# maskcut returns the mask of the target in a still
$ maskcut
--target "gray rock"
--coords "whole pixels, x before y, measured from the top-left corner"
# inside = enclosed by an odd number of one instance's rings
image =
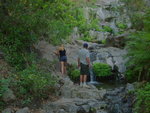
[[[10,101],[14,101],[16,98],[12,90],[8,88],[4,93],[2,99],[6,102]]]
[[[10,108],[8,108],[4,110],[3,109],[2,113],[12,113],[12,109]]]
[[[26,107],[22,109],[20,109],[15,113],[30,113],[29,109],[30,108]]]
[[[106,103],[102,102],[97,101],[99,100],[93,99],[87,99],[71,98],[69,99],[65,98],[61,98],[60,100],[53,102],[49,102],[49,103],[44,105],[43,108],[44,108],[46,112],[44,113],[59,113],[61,111],[65,113],[80,113],[80,111],[89,112],[90,108],[92,108],[96,110],[100,110],[101,109],[102,111],[102,108],[105,109]]]
[[[129,92],[130,91],[134,91],[135,89],[133,84],[127,83],[126,87],[126,91]]]

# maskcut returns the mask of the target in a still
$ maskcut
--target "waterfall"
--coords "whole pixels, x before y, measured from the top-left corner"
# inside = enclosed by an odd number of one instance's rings
[[[100,83],[96,81],[96,76],[94,75],[92,67],[89,69],[90,77],[90,82],[87,84],[93,84],[97,85],[100,84]]]

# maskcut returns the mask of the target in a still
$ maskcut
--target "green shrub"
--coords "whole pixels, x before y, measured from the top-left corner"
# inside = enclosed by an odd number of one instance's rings
[[[5,91],[7,91],[10,85],[10,79],[6,78],[8,79],[0,78],[0,111],[4,109],[6,103],[2,100],[2,96],[3,96]],[[0,76],[1,76],[1,75],[0,74]]]
[[[17,79],[15,85],[15,89],[18,97],[22,98],[26,99],[25,100],[30,98],[31,96],[31,99],[36,98],[42,98],[48,95],[47,93],[49,93],[50,88],[52,88],[56,81],[54,78],[52,78],[51,74],[49,72],[45,72],[45,71],[39,69],[36,65],[33,65],[18,73],[20,75],[14,75],[16,78]]]
[[[127,27],[128,26],[122,23],[117,23],[117,27],[121,29],[126,29]]]
[[[89,36],[90,37],[85,37],[81,38],[81,40],[89,42],[92,42],[96,40],[94,38]]]
[[[150,34],[147,32],[138,32],[134,34],[132,34],[132,35],[129,39],[128,43],[127,41],[128,55],[130,58],[127,64],[127,72],[126,74],[127,78],[132,79],[132,81],[139,81],[146,80],[150,80],[150,54],[147,53],[150,53],[150,49],[148,49],[150,46]]]
[[[73,70],[72,71],[70,74],[71,78],[75,80],[79,78],[80,74],[80,71],[77,69]]]
[[[68,68],[68,76],[75,82],[79,79],[80,75],[80,70],[75,67],[77,66],[73,65],[70,65]]]
[[[136,92],[137,97],[136,104],[135,102],[134,109],[134,113],[150,113],[150,83],[147,83],[145,86],[137,90],[137,94]]]
[[[107,64],[100,63],[96,63],[94,64],[93,65],[93,70],[96,76],[107,76],[111,75],[111,67]]]
[[[112,28],[108,26],[104,26],[102,30],[105,32],[109,32],[112,33],[113,32]]]
[[[106,39],[105,39],[101,41],[103,43],[101,44],[106,44]]]

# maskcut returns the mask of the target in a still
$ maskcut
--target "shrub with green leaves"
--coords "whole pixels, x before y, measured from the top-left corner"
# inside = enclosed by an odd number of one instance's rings
[[[76,70],[72,70],[70,74],[71,78],[75,80],[79,78],[80,74],[80,73],[79,69],[74,69]]]
[[[134,109],[134,113],[150,113],[150,83],[147,83],[147,84],[142,87],[143,88],[138,89],[136,93],[137,97],[136,104],[135,102]]]
[[[2,98],[5,92],[9,89],[10,85],[10,83],[11,79],[7,78],[8,79],[2,78],[0,80],[0,112],[3,108],[4,109],[6,103],[2,100]]]
[[[68,76],[75,82],[79,79],[80,75],[80,71],[81,70],[77,69],[76,65],[70,65],[68,68]]]
[[[45,96],[46,96],[50,89],[51,88],[52,88],[56,81],[51,75],[50,73],[44,71],[39,69],[36,65],[33,65],[29,67],[22,71],[18,73],[20,75],[14,75],[16,78],[17,79],[15,84],[16,86],[15,91],[16,89],[17,96],[23,98],[27,99],[29,97],[35,98],[39,97],[41,98]]]
[[[117,23],[117,27],[124,30],[124,29],[128,28],[126,27],[128,26],[122,23]]]
[[[147,4],[147,1],[143,0],[122,0],[124,1],[127,8],[128,14],[130,16],[133,28],[137,30],[128,37],[127,46],[129,61],[128,59],[127,67],[126,78],[131,81],[141,81],[145,80],[149,81],[150,79],[150,53],[150,37],[150,8]]]
[[[111,74],[111,67],[107,64],[100,63],[96,63],[94,64],[93,65],[93,70],[96,76],[110,76]]]
[[[112,28],[108,26],[104,26],[102,30],[102,31],[107,32],[113,33],[111,32],[113,32]]]

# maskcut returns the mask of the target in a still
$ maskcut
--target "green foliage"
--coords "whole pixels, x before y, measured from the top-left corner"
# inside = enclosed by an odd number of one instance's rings
[[[6,103],[2,100],[2,97],[4,94],[8,89],[10,85],[10,79],[6,79],[2,78],[0,80],[0,111],[4,109]]]
[[[117,23],[117,27],[124,30],[124,29],[128,28],[126,27],[128,26],[122,23]]]
[[[130,59],[127,66],[128,66],[127,77],[128,78],[129,78],[133,80],[149,80],[150,78],[150,53],[149,55],[150,51],[150,37],[149,39],[150,35],[150,21],[149,23],[150,17],[150,12],[148,12],[145,17],[144,22],[145,22],[144,24],[143,31],[135,32],[137,33],[131,34],[133,35],[129,37],[129,41],[127,42],[127,46],[129,53],[128,51],[128,56],[130,56]]]
[[[100,63],[96,63],[94,64],[93,65],[93,70],[96,76],[107,76],[111,75],[111,67],[107,64]]]
[[[127,78],[135,80],[149,80],[150,78],[150,60],[149,62],[150,56],[150,51],[149,46],[150,48],[150,41],[149,36],[150,38],[150,33],[139,32],[135,34],[133,34],[133,37],[131,37],[129,42],[127,44],[128,50],[129,48],[128,56],[130,56],[130,59],[127,66],[128,66],[129,70],[128,68],[127,74]]]
[[[139,30],[142,30],[144,22],[144,18],[145,12],[147,12],[149,10],[149,6],[147,5],[146,0],[123,0],[121,1],[125,2],[125,6],[127,9],[128,15],[129,15],[132,22],[132,27]]]
[[[88,42],[94,42],[96,40],[94,38],[89,36],[90,37],[84,37],[80,39]]]
[[[52,78],[51,74],[42,70],[38,69],[39,68],[35,65],[33,65],[31,66],[19,73],[19,77],[17,74],[16,76],[16,80],[17,78],[16,85],[15,83],[17,90],[16,88],[17,92],[16,90],[18,96],[20,97],[24,96],[28,97],[30,96],[34,96],[34,98],[38,97],[42,98],[42,96],[46,95],[46,93],[50,87],[51,88],[54,84],[55,82],[54,78]]]
[[[105,39],[101,41],[103,43],[101,44],[106,44],[106,39]]]
[[[102,31],[107,32],[113,33],[111,32],[113,32],[112,28],[108,26],[104,26],[102,30]]]
[[[11,80],[7,79],[2,78],[0,81],[0,87],[1,85],[0,90],[0,98],[3,96],[4,92],[8,90],[9,85],[10,81]]]
[[[150,104],[150,83],[147,83],[147,84],[142,87],[143,88],[138,89],[136,93],[137,97],[136,103],[134,107],[134,113],[150,113],[150,106],[149,108]]]
[[[127,79],[131,81],[135,81],[150,80],[150,53],[150,37],[150,8],[145,5],[145,1],[141,0],[139,0],[135,3],[135,0],[132,0],[127,3],[128,7],[131,7],[132,3],[133,4],[135,5],[132,6],[134,10],[130,9],[131,10],[130,12],[134,11],[132,15],[134,19],[132,19],[133,24],[134,22],[133,28],[137,30],[138,31],[134,33],[129,37],[129,41],[127,43],[128,55],[130,58],[128,63],[127,64],[127,71],[126,75]],[[138,16],[133,16],[134,14],[138,14]],[[142,14],[138,13],[142,11]]]
[[[51,1],[33,0],[20,0],[6,1],[2,0],[4,1],[0,1],[0,22],[1,20],[0,29],[0,48],[4,51],[6,60],[14,67],[15,67],[20,70],[22,70],[28,66],[29,65],[25,62],[30,62],[30,60],[26,58],[26,57],[29,52],[30,55],[32,45],[40,38],[38,37],[43,37],[47,40],[53,44],[57,44],[61,42],[63,38],[65,40],[72,31],[72,28],[76,26],[81,26],[82,22],[85,21],[84,18],[81,13],[80,9],[76,7],[75,3],[74,3],[69,0],[55,0]]]
[[[76,82],[79,78],[80,76],[80,70],[75,67],[77,66],[73,65],[70,65],[68,68],[68,75],[72,80]]]

